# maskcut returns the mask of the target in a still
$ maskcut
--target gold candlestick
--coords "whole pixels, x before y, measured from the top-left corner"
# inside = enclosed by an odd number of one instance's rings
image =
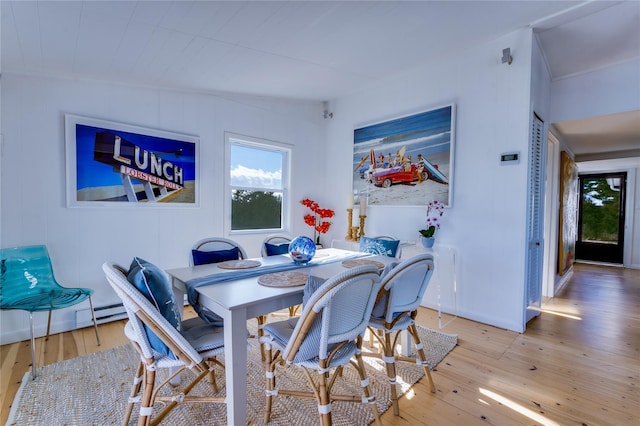
[[[361,237],[365,235],[365,230],[364,232],[365,225],[365,221],[366,215],[361,215],[359,216],[360,220],[360,225],[359,234],[357,239],[359,240]]]
[[[353,240],[355,239],[352,232],[353,209],[354,208],[349,208],[347,209],[348,215],[348,219],[347,236],[344,238],[347,240]]]

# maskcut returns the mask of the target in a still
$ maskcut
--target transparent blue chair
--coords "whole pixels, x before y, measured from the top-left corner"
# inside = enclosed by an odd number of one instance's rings
[[[36,378],[35,346],[33,312],[44,311],[49,311],[46,340],[49,336],[51,321],[51,311],[68,307],[89,300],[97,342],[100,346],[100,342],[95,314],[91,297],[93,290],[86,288],[67,288],[60,285],[55,279],[49,255],[46,246],[42,245],[1,249],[0,261],[0,310],[24,310],[29,312],[30,321],[32,367],[32,379]]]

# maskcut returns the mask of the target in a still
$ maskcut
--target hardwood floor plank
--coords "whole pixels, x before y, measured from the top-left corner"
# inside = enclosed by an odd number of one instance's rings
[[[18,345],[5,345],[0,352],[0,359],[2,363],[0,370],[3,374],[0,374],[0,408],[11,403],[11,401],[5,404],[5,400],[10,392],[11,386],[13,367],[17,358],[18,350]]]

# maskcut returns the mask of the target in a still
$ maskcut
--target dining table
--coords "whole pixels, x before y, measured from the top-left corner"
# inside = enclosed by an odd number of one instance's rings
[[[227,425],[246,425],[247,389],[247,320],[294,306],[302,302],[305,281],[299,279],[300,273],[326,279],[355,266],[373,264],[382,270],[388,263],[398,260],[390,257],[333,248],[319,249],[310,262],[296,265],[288,254],[171,269],[166,271],[171,277],[173,290],[178,301],[183,299],[188,290],[201,306],[223,318],[224,328],[224,345],[227,415]],[[287,284],[286,273],[298,276],[296,281]]]

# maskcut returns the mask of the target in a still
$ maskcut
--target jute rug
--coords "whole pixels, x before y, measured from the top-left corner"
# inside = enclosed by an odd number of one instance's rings
[[[129,344],[39,368],[37,380],[31,380],[30,372],[26,373],[12,406],[7,425],[113,425],[121,423],[139,356]],[[259,345],[255,339],[250,339],[250,345],[247,380],[248,391],[247,417],[250,425],[265,425],[263,418],[265,396],[264,387],[265,383],[264,372],[259,353]],[[319,421],[315,401],[282,396],[274,398],[274,405],[270,425],[317,425]],[[178,407],[163,421],[162,425],[226,425],[226,404],[186,404]],[[457,336],[419,327],[421,338],[432,369],[457,345]],[[334,425],[368,425],[373,419],[370,409],[362,403],[335,402],[331,405]],[[390,407],[389,388],[384,365],[380,360],[365,357],[368,376],[381,414]],[[422,368],[413,363],[399,362],[397,366],[399,393],[404,393],[424,375]],[[298,368],[278,369],[277,384],[283,388],[310,388],[303,374]],[[336,392],[354,392],[360,395],[360,383],[354,368],[348,366],[334,387]],[[205,379],[192,393],[197,394],[213,394],[210,386]],[[218,385],[224,394],[224,373],[217,374]],[[136,405],[130,424],[136,424],[138,409]],[[161,371],[158,378],[166,377]]]

